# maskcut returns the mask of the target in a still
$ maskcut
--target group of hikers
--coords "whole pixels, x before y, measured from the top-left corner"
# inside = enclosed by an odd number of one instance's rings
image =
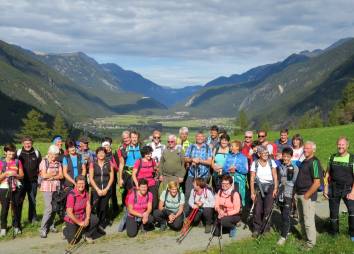
[[[123,214],[118,226],[118,231],[126,230],[128,237],[135,237],[140,231],[144,232],[159,228],[162,232],[168,228],[188,234],[187,226],[205,225],[205,232],[217,237],[227,232],[233,240],[241,223],[249,224],[253,237],[258,237],[270,230],[272,213],[275,207],[279,206],[281,213],[280,237],[277,244],[284,245],[294,220],[298,219],[303,229],[307,248],[312,248],[316,243],[315,209],[318,192],[322,192],[329,201],[331,233],[339,234],[339,203],[343,199],[348,211],[349,235],[354,242],[354,155],[349,153],[349,140],[345,137],[339,137],[337,141],[337,151],[329,157],[327,167],[323,169],[319,160],[316,156],[316,143],[304,140],[298,133],[289,139],[287,129],[281,130],[279,139],[273,142],[267,141],[267,131],[259,130],[255,139],[253,131],[246,131],[243,141],[231,141],[225,130],[219,130],[217,126],[212,126],[207,138],[202,131],[197,132],[193,141],[189,137],[188,128],[184,127],[180,128],[179,135],[168,135],[166,145],[161,143],[161,132],[157,130],[153,131],[150,142],[144,146],[140,140],[140,134],[135,131],[123,131],[121,144],[115,151],[112,146],[112,139],[108,137],[104,138],[100,147],[94,152],[89,149],[89,138],[83,137],[77,142],[69,138],[65,140],[60,136],[54,137],[46,155],[42,157],[39,151],[34,148],[31,137],[23,137],[22,148],[17,150],[14,144],[4,145],[4,157],[0,165],[1,237],[6,236],[8,212],[12,210],[12,226],[14,235],[21,233],[21,216],[24,199],[28,196],[28,221],[35,223],[38,219],[36,205],[37,188],[43,193],[44,209],[40,229],[40,237],[45,238],[49,232],[57,232],[54,221],[56,214],[65,222],[63,234],[68,243],[75,243],[84,235],[87,243],[105,233],[105,229],[121,209],[118,203],[118,188],[123,189],[121,206]]]

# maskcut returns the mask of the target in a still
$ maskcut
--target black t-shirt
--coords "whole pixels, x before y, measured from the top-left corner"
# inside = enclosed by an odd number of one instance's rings
[[[301,163],[299,167],[299,171],[295,186],[296,192],[296,194],[300,195],[304,195],[310,188],[313,183],[314,178],[315,179],[321,179],[323,176],[323,170],[319,160],[315,157],[313,157],[309,159],[306,159]],[[311,197],[312,202],[317,200],[317,190]]]

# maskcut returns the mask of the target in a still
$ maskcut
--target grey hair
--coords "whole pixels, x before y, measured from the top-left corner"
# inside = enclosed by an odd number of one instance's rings
[[[168,136],[168,140],[172,140],[176,141],[177,139],[176,135],[171,134],[169,135]]]
[[[248,134],[252,136],[253,136],[254,133],[252,133],[254,132],[249,130],[245,132],[245,136],[247,136],[247,134]]]
[[[48,150],[48,154],[54,154],[56,155],[60,153],[60,151],[58,147],[59,146],[54,145],[50,145]]]
[[[348,146],[349,146],[349,139],[345,136],[341,136],[337,139],[337,143],[341,140],[345,140]]]
[[[316,152],[316,143],[312,141],[307,141],[303,144],[306,145],[311,145],[314,152],[315,150]]]
[[[266,146],[262,145],[260,146],[258,146],[257,149],[257,153],[265,153],[265,152],[269,153],[269,152]]]
[[[121,137],[122,135],[122,138],[126,135],[130,136],[130,131],[126,130],[127,131],[123,131]]]
[[[189,131],[187,127],[181,127],[179,130],[179,134],[185,133],[189,133]]]

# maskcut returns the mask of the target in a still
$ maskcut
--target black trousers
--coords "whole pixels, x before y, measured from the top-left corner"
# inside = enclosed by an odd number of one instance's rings
[[[37,180],[35,181],[23,181],[23,186],[21,190],[20,206],[20,210],[22,211],[23,203],[27,194],[29,206],[28,209],[28,221],[31,222],[33,221],[31,220],[37,220],[36,203],[37,190],[38,186]]]
[[[131,175],[129,174],[125,171],[124,170],[122,174],[123,182],[123,188],[122,199],[123,207],[125,204],[125,200],[128,194],[129,190],[133,188],[134,186]]]
[[[220,233],[221,227],[226,230],[230,230],[234,227],[235,227],[237,223],[241,220],[241,217],[238,215],[234,215],[230,216],[226,216],[221,218],[222,219],[217,219],[215,226],[215,230],[213,234],[216,236],[220,236]]]
[[[168,223],[168,218],[170,214],[173,214],[173,212],[169,210],[165,209],[164,209],[161,211],[157,209],[153,212],[153,215],[155,219],[158,223],[162,224],[167,222],[167,225],[172,229],[177,231],[181,229],[183,225],[183,222],[184,218],[183,213],[175,219],[172,223]]]
[[[93,213],[98,217],[99,223],[100,226],[104,227],[107,225],[108,215],[108,211],[107,209],[109,201],[111,194],[111,190],[104,196],[99,196],[96,191],[93,191],[92,189],[91,196],[91,202],[93,210]]]
[[[274,186],[270,186],[267,193],[263,193],[266,195],[263,199],[260,192],[257,192],[255,205],[254,209],[253,228],[255,232],[259,232],[260,231],[265,219],[269,214],[271,211],[273,203],[273,195],[272,197],[273,191]],[[268,224],[264,231],[269,231],[271,222],[270,224],[269,222]]]
[[[146,224],[142,224],[141,218],[133,217],[128,216],[127,219],[126,224],[126,228],[128,237],[135,237],[138,233],[140,226],[142,226],[146,231],[151,230],[154,228],[153,222],[154,224],[154,219],[152,215],[149,215],[148,220],[148,221]]]
[[[329,192],[329,205],[330,213],[331,229],[331,233],[335,234],[339,233],[339,208],[341,199],[343,200],[347,208],[348,212],[348,222],[349,230],[348,230],[351,237],[354,237],[354,200],[350,200],[346,197],[348,193],[350,193],[351,189],[338,186],[330,185]]]
[[[213,223],[214,208],[210,208],[209,207],[200,209],[199,210],[195,217],[193,221],[193,224],[197,224],[201,221],[206,225],[212,225]],[[188,215],[192,212],[192,208],[190,206],[186,214],[186,216],[190,216]]]
[[[157,209],[159,201],[158,191],[159,189],[159,182],[155,182],[157,183],[153,186],[148,187],[148,191],[152,193],[153,197],[152,208],[153,212],[156,208]]]
[[[99,223],[97,216],[91,214],[90,218],[90,222],[88,226],[82,230],[81,234],[77,237],[74,243],[76,243],[75,244],[79,242],[83,234],[87,237],[92,238],[93,236],[97,231],[98,221]],[[73,240],[79,228],[79,225],[72,223],[65,222],[66,225],[63,231],[63,233],[66,239],[70,244],[72,240]]]
[[[1,229],[7,229],[7,221],[8,213],[9,209],[12,209],[13,213],[13,221],[12,223],[14,227],[21,228],[21,213],[22,211],[20,206],[21,190],[17,189],[14,191],[10,193],[8,189],[0,189],[0,193],[1,213]],[[12,207],[10,207],[10,203],[12,203]]]
[[[284,238],[286,238],[290,230],[291,222],[291,215],[293,202],[293,198],[284,197],[284,201],[283,204],[280,209],[281,209],[282,223],[281,232],[281,236]]]
[[[112,209],[113,211],[117,211],[118,210],[118,206],[117,189],[117,173],[118,172],[114,171],[114,176],[113,183],[111,187],[111,193],[110,198],[111,196]]]

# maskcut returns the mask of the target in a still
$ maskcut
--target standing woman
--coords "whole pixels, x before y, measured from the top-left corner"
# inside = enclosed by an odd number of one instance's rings
[[[111,162],[106,159],[106,153],[105,148],[99,147],[96,151],[96,160],[90,164],[89,173],[91,188],[91,202],[93,206],[93,210],[96,214],[99,220],[99,227],[100,231],[104,231],[104,229],[108,222],[107,219],[107,207],[112,191],[111,187],[114,179],[114,170]]]
[[[298,166],[299,166],[304,159],[305,159],[303,147],[303,139],[300,134],[295,134],[292,139],[292,143],[293,155],[291,160]]]
[[[231,144],[231,150],[226,159],[226,161],[224,165],[224,174],[229,174],[233,177],[236,189],[240,194],[242,202],[242,206],[245,206],[246,189],[246,185],[248,169],[248,162],[247,157],[243,154],[241,152],[241,142],[239,141],[232,141]]]
[[[4,145],[5,159],[1,161],[0,182],[0,191],[1,213],[1,228],[0,237],[4,237],[6,234],[8,213],[9,209],[12,209],[14,213],[13,220],[14,234],[21,234],[21,227],[20,216],[22,211],[20,210],[21,184],[20,180],[23,179],[24,175],[22,164],[20,160],[15,159],[16,153],[16,149],[15,145],[11,144]],[[12,204],[12,207],[9,206]]]
[[[40,186],[40,190],[43,194],[45,206],[44,212],[41,224],[40,237],[45,239],[49,230],[53,232],[57,232],[53,224],[54,220],[55,214],[52,210],[52,199],[53,193],[57,191],[60,187],[60,181],[63,177],[62,167],[60,162],[58,160],[60,151],[58,147],[54,145],[51,145],[48,150],[48,153],[46,158],[42,160],[39,166],[39,170],[42,181]]]
[[[220,183],[222,175],[223,175],[223,168],[227,157],[230,151],[229,146],[230,137],[226,134],[222,134],[220,137],[220,145],[215,147],[214,147],[213,151],[212,162],[211,166],[213,170],[212,181],[213,188],[215,192],[219,192],[218,191],[221,187]]]
[[[152,155],[153,149],[149,146],[144,146],[141,150],[141,156],[143,157],[135,162],[132,174],[132,178],[136,188],[138,188],[138,181],[142,179],[146,179],[148,183],[148,191],[152,193],[153,197],[153,205],[152,203],[153,210],[157,208],[158,202],[158,181],[154,178],[157,174],[158,169],[156,163],[154,159],[152,159]]]
[[[75,185],[76,184],[74,179],[79,175],[87,176],[86,175],[86,168],[85,164],[86,162],[84,158],[79,154],[77,154],[75,143],[72,139],[68,139],[65,144],[65,146],[68,152],[68,155],[65,155],[63,159],[63,173],[65,180],[65,184],[64,182],[65,187],[69,187],[69,188],[73,189]]]

